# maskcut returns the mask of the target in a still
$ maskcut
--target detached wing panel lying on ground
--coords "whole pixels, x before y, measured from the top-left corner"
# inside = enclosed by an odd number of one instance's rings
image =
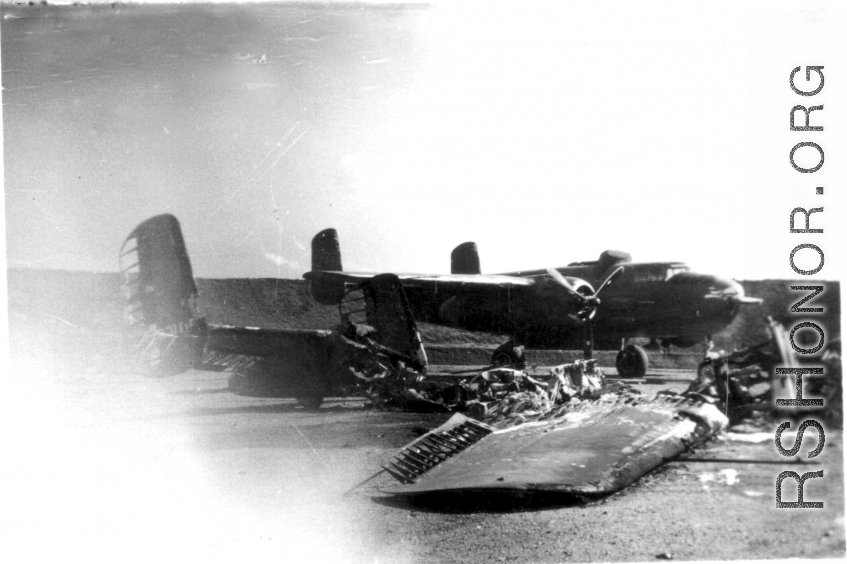
[[[506,490],[545,491],[579,495],[607,494],[627,486],[649,471],[717,432],[727,421],[713,405],[692,402],[682,397],[637,398],[623,396],[617,402],[601,401],[588,403],[553,421],[530,423],[491,433],[466,449],[426,471],[411,483],[385,488],[386,493],[406,495],[465,490]]]

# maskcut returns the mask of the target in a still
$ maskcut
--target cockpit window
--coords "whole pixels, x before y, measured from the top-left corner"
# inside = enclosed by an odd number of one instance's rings
[[[662,267],[649,267],[640,269],[635,273],[634,280],[636,282],[650,282],[665,281],[665,269]]]
[[[671,267],[667,268],[665,280],[669,279],[678,273],[688,271],[688,267],[682,266],[677,266],[675,267]]]
[[[684,272],[690,269],[684,265],[667,266],[661,265],[655,265],[653,266],[642,266],[634,273],[634,282],[664,282],[680,272]]]

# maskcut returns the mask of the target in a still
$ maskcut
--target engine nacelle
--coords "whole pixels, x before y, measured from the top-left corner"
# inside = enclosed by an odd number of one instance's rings
[[[442,322],[455,327],[459,326],[461,307],[458,296],[453,296],[439,306],[439,317]]]
[[[576,292],[585,296],[590,296],[594,294],[594,289],[591,284],[582,279],[574,277],[564,277],[569,282]]]

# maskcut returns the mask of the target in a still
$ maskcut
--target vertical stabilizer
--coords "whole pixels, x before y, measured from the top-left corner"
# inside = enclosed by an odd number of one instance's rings
[[[161,328],[177,323],[190,321],[193,317],[192,302],[197,293],[191,266],[178,220],[173,215],[163,214],[144,221],[128,236],[122,247],[120,259],[124,288],[134,319],[147,325],[154,325]]]
[[[333,228],[329,228],[318,233],[312,240],[312,270],[316,271],[320,270],[327,271],[342,271],[340,247],[337,231]]]
[[[340,246],[336,229],[329,228],[318,233],[312,240],[312,272],[329,271],[338,272],[342,271]],[[344,296],[345,288],[343,280],[325,279],[317,278],[311,280],[311,291],[314,298],[317,302],[326,305],[338,304]]]
[[[479,255],[477,246],[475,242],[466,242],[457,246],[451,253],[451,274],[481,274]]]
[[[119,259],[126,306],[127,337],[131,355],[140,357],[141,362],[157,372],[178,372],[190,366],[202,351],[203,337],[201,329],[206,324],[195,318],[194,303],[197,291],[190,263],[178,220],[172,215],[164,214],[149,219],[138,225],[127,238],[121,248]]]

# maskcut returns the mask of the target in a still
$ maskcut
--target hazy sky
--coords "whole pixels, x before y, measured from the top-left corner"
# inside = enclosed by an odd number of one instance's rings
[[[137,222],[167,211],[179,217],[198,277],[298,277],[310,267],[310,237],[329,226],[339,229],[345,268],[397,272],[447,272],[451,248],[467,239],[478,242],[484,272],[563,265],[576,260],[593,260],[608,247],[629,251],[636,260],[683,260],[698,270],[742,278],[793,278],[787,255],[797,243],[818,243],[826,253],[825,278],[836,278],[843,267],[845,232],[847,17],[831,3],[697,3],[574,3],[558,6],[518,3],[402,9],[261,5],[177,7],[3,8],[2,37],[4,147],[8,265],[116,271],[119,245]],[[825,90],[813,97],[799,97],[787,85],[792,67],[824,64]],[[826,149],[825,165],[815,174],[798,174],[787,161],[792,145],[812,140]],[[826,207],[812,218],[825,235],[788,234],[788,212],[795,207]],[[789,109],[797,104],[826,106],[811,115],[824,132],[789,132]],[[810,148],[797,152],[798,165],[818,161]],[[814,267],[812,254],[798,257],[799,267]]]

